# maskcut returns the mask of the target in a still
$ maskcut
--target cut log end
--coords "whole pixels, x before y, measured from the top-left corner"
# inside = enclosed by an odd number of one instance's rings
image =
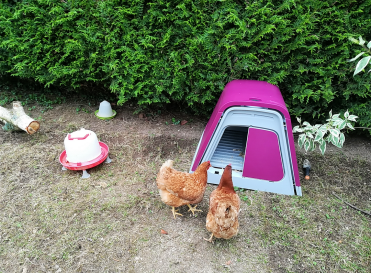
[[[40,123],[37,121],[32,121],[26,129],[27,133],[31,135],[35,133],[39,130],[40,126]]]
[[[39,130],[41,124],[30,117],[25,113],[21,102],[17,101],[16,101],[12,103],[14,104],[12,109],[7,109],[3,107],[0,106],[0,121],[14,126],[13,130],[18,130],[18,129],[26,131],[27,133],[31,135],[35,133]]]

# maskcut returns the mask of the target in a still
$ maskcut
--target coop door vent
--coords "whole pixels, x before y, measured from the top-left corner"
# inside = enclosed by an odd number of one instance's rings
[[[211,159],[211,165],[215,168],[225,168],[228,164],[232,164],[233,170],[243,171],[244,161],[244,152],[245,154],[248,127],[228,127],[224,132],[213,155]]]

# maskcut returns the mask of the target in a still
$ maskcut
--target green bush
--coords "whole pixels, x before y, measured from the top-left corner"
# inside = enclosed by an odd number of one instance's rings
[[[76,88],[93,83],[108,88],[118,96],[119,104],[133,98],[140,104],[177,102],[189,106],[195,111],[207,113],[212,110],[225,84],[234,79],[254,79],[267,81],[280,87],[292,115],[319,117],[330,109],[341,111],[346,109],[359,116],[360,125],[371,126],[371,103],[367,102],[371,94],[370,85],[370,74],[362,73],[353,78],[354,64],[346,61],[361,51],[348,38],[362,36],[366,39],[371,39],[371,1],[347,0],[338,1],[308,0],[273,0],[239,1],[193,0],[150,1],[132,0],[125,1],[113,0],[25,0],[21,1],[3,1],[0,5],[0,73],[34,79],[46,85],[59,85]]]

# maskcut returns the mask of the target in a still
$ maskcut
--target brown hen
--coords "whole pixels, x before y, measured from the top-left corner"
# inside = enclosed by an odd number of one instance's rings
[[[213,236],[220,238],[229,239],[237,234],[239,228],[238,217],[240,209],[240,200],[233,187],[232,176],[232,169],[231,165],[227,165],[223,173],[219,184],[217,188],[211,193],[209,203],[209,210],[206,221],[206,229],[212,233],[210,238],[205,240],[212,242]]]
[[[210,166],[210,161],[201,163],[193,174],[178,171],[173,168],[173,160],[167,160],[162,166],[157,177],[157,185],[162,201],[166,204],[173,207],[171,208],[175,219],[177,215],[182,215],[175,210],[176,207],[187,205],[194,216],[194,211],[202,211],[196,209],[197,206],[193,207],[189,204],[196,204],[201,202],[203,198],[207,182],[207,171]]]

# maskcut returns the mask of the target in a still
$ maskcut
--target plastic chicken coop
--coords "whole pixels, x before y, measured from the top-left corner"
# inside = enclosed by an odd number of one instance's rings
[[[191,167],[190,172],[195,171],[198,165],[205,161],[211,160],[211,166],[208,171],[208,183],[218,184],[224,169],[229,163],[233,166],[232,179],[235,187],[291,195],[302,195],[301,189],[290,116],[278,87],[266,82],[250,80],[234,80],[226,85],[199,142]]]

